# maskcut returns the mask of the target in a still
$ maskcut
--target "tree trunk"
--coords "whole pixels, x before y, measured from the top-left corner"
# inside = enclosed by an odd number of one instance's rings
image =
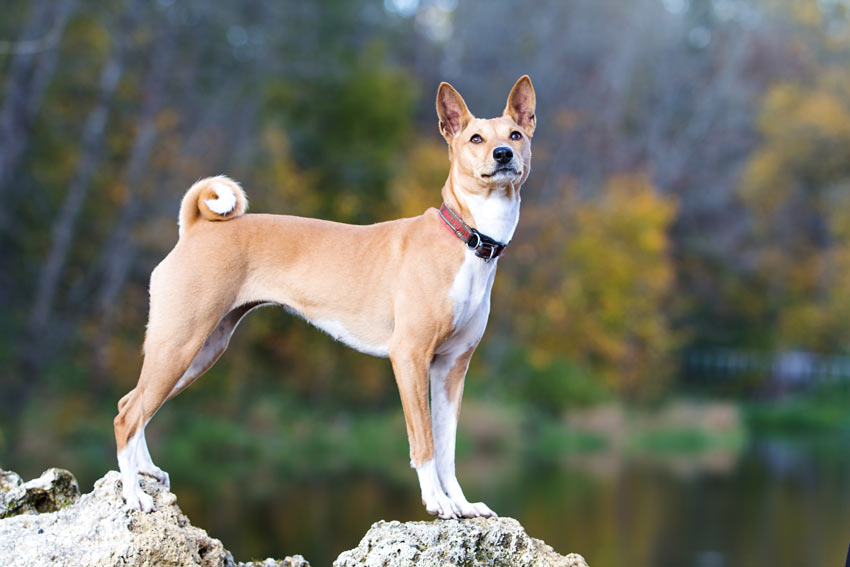
[[[123,72],[134,10],[122,17],[122,24],[115,35],[115,45],[101,72],[97,103],[87,117],[82,135],[82,148],[76,172],[69,186],[65,200],[52,228],[51,243],[37,286],[36,294],[28,323],[28,340],[23,362],[25,367],[31,371],[38,369],[50,355],[42,350],[47,343],[44,339],[49,327],[61,275],[65,267],[72,244],[78,218],[89,189],[92,176],[101,156],[111,102]]]
[[[34,120],[40,108],[44,93],[52,78],[59,52],[58,44],[73,7],[73,0],[41,0],[33,9],[33,14],[22,33],[18,46],[40,34],[47,34],[40,49],[16,49],[14,43],[8,50],[14,52],[5,86],[5,95],[0,112],[0,163],[0,201],[7,203],[4,193],[8,190],[10,181],[27,145]],[[0,216],[0,227],[2,227],[5,216]]]
[[[102,388],[107,375],[110,341],[115,325],[115,315],[114,304],[126,283],[136,252],[131,236],[131,232],[143,208],[141,188],[157,134],[155,119],[162,107],[163,92],[172,54],[173,45],[168,30],[165,36],[157,40],[152,63],[145,82],[142,107],[140,113],[137,132],[132,147],[126,175],[127,196],[101,258],[100,269],[102,276],[102,284],[97,291],[93,302],[95,314],[99,321],[94,342],[94,388]]]

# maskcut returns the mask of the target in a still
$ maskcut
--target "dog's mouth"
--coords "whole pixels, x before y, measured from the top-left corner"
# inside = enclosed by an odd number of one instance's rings
[[[510,165],[504,165],[498,167],[488,174],[481,174],[482,177],[486,178],[490,178],[503,175],[518,176],[519,172],[516,168]]]

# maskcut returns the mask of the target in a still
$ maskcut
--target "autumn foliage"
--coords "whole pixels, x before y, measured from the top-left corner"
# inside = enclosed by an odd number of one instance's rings
[[[367,224],[438,207],[449,156],[438,134],[432,99],[439,80],[449,80],[462,91],[473,112],[484,117],[501,111],[506,89],[521,72],[532,75],[540,99],[532,172],[524,189],[520,227],[499,267],[490,326],[471,370],[495,391],[561,412],[580,399],[656,400],[676,389],[685,351],[716,348],[745,348],[769,353],[797,349],[842,355],[850,346],[850,75],[846,68],[850,32],[843,3],[774,1],[743,3],[602,2],[545,4],[523,30],[502,28],[517,17],[509,2],[438,4],[405,15],[392,2],[248,3],[218,9],[200,2],[108,2],[86,11],[70,0],[12,2],[1,23],[0,104],[0,353],[8,363],[0,403],[13,423],[43,390],[104,409],[136,382],[146,314],[148,275],[176,239],[176,206],[184,190],[200,177],[225,172],[244,183],[254,212],[277,212]],[[341,404],[389,405],[397,403],[388,364],[347,351],[300,321],[270,309],[249,317],[207,382],[216,391],[236,375],[261,390],[273,383],[310,400],[335,399]],[[484,41],[480,29],[495,30]]]

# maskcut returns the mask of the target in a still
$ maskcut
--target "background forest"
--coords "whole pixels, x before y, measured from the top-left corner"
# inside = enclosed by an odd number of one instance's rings
[[[432,103],[440,80],[452,82],[477,116],[495,116],[517,76],[529,73],[537,90],[539,123],[518,233],[500,264],[489,327],[471,367],[461,424],[459,476],[470,495],[519,520],[562,552],[582,552],[591,565],[829,565],[845,557],[850,516],[850,256],[850,6],[843,0],[591,0],[549,1],[365,0],[204,2],[199,0],[4,0],[0,16],[0,465],[31,477],[51,465],[72,469],[85,489],[115,463],[112,425],[116,402],[138,380],[150,272],[177,240],[177,204],[197,178],[224,172],[243,183],[255,212],[280,212],[362,224],[413,215],[438,205],[449,162]],[[149,443],[190,517],[243,557],[303,553],[318,566],[327,563],[378,519],[423,519],[390,364],[347,349],[281,310],[264,308],[242,323],[227,354],[196,386],[166,406],[148,430]]]

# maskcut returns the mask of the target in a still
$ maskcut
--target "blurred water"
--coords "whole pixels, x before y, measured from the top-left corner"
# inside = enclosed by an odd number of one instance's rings
[[[815,566],[842,565],[850,536],[850,444],[837,437],[786,440],[755,437],[742,454],[626,456],[611,453],[566,457],[559,464],[545,464],[525,456],[459,463],[459,476],[470,498],[482,499],[501,514],[517,518],[532,536],[545,540],[561,553],[582,553],[592,567],[639,567]],[[413,471],[393,481],[361,473],[346,473],[319,479],[276,479],[252,473],[234,479],[212,499],[175,478],[173,487],[181,505],[193,522],[221,538],[239,560],[302,553],[315,567],[329,565],[339,552],[355,546],[373,521],[380,519],[405,521],[429,519],[421,508]]]

